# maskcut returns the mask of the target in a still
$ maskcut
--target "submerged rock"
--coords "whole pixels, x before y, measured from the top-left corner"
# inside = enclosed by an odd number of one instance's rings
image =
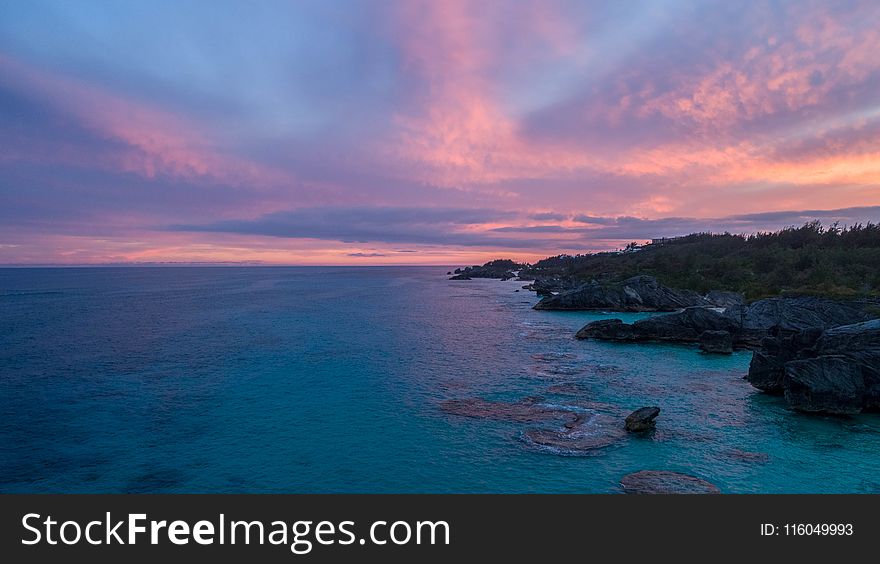
[[[554,362],[577,359],[579,356],[573,353],[557,352],[546,352],[544,353],[535,353],[531,355],[531,358],[537,361],[544,362]]]
[[[717,330],[709,330],[702,333],[699,339],[699,347],[703,352],[713,354],[733,354],[733,341],[729,331]]]
[[[596,413],[584,413],[578,420],[567,424],[561,429],[533,429],[526,431],[523,435],[527,441],[541,447],[549,448],[558,454],[567,455],[582,455],[589,454],[593,451],[612,445],[624,439],[626,435],[612,416]]]
[[[486,418],[522,422],[545,422],[556,419],[561,419],[571,422],[576,421],[580,415],[572,411],[544,405],[540,397],[529,397],[516,402],[501,402],[489,401],[479,398],[457,399],[446,400],[440,404],[440,409],[449,414],[477,418]]]
[[[658,311],[672,311],[691,306],[707,306],[712,304],[697,293],[690,290],[681,290],[669,288],[660,284],[657,279],[650,276],[637,276],[627,280],[620,284],[607,285],[592,281],[573,289],[543,299],[533,307],[540,310],[605,310],[635,312]]]
[[[523,432],[522,437],[527,442],[562,455],[584,455],[624,439],[626,434],[619,424],[617,417],[600,412],[596,409],[613,410],[613,406],[591,402],[577,402],[571,405],[560,406],[544,404],[541,397],[528,397],[516,402],[497,402],[474,398],[442,401],[440,408],[445,412],[453,415],[528,423],[555,424],[552,428],[529,429]]]
[[[770,458],[769,454],[762,452],[756,452],[746,451],[739,449],[727,449],[723,454],[729,458],[745,462],[754,463],[764,463],[768,462]]]
[[[621,485],[625,493],[630,494],[717,494],[721,491],[711,483],[696,477],[681,473],[666,471],[652,471],[645,470],[626,475],[621,480]]]
[[[583,387],[577,384],[568,382],[570,383],[564,383],[551,385],[547,390],[547,393],[562,395],[579,396],[583,395],[585,391]]]
[[[463,272],[462,274],[457,274],[449,278],[449,280],[472,280],[472,278]]]
[[[628,432],[642,432],[654,429],[655,425],[655,420],[661,411],[659,407],[643,407],[629,414],[625,420],[625,427]]]

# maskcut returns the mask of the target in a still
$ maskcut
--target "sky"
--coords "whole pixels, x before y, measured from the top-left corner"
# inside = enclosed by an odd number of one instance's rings
[[[0,264],[80,264],[160,262],[257,262],[271,264],[475,264],[499,257],[533,261],[544,256],[616,249],[630,242],[702,231],[753,232],[800,224],[812,219],[849,224],[880,220],[880,9],[876,1],[771,2],[484,0],[280,1],[176,0],[76,1],[4,0],[0,5]]]

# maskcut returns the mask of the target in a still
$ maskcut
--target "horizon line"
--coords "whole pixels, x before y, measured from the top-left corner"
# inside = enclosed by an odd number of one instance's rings
[[[442,263],[435,264],[409,263],[365,264],[360,265],[335,263],[331,264],[310,264],[247,262],[218,262],[197,261],[193,262],[130,262],[106,263],[0,263],[0,268],[81,268],[118,267],[122,268],[129,267],[289,267],[304,267],[315,268],[324,267],[357,268],[406,267],[445,267],[454,266],[458,264]]]

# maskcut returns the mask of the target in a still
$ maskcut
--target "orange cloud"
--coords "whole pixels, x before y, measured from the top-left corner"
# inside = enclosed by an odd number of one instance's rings
[[[509,180],[574,178],[579,174],[609,174],[624,177],[656,178],[658,186],[682,185],[686,190],[738,191],[736,184],[752,183],[809,185],[878,184],[876,141],[862,155],[814,156],[793,160],[773,159],[776,146],[784,140],[765,133],[739,139],[734,129],[744,122],[828,103],[832,92],[858,83],[880,67],[880,33],[873,26],[848,26],[824,14],[808,18],[793,38],[783,41],[774,36],[743,51],[739,57],[721,61],[700,75],[687,68],[674,78],[675,87],[659,95],[649,83],[621,97],[617,106],[605,108],[588,107],[583,110],[617,124],[627,115],[644,120],[658,114],[678,124],[692,124],[695,128],[691,139],[672,140],[653,146],[631,146],[608,156],[572,142],[534,141],[523,136],[515,118],[505,113],[497,83],[490,80],[494,69],[503,62],[507,47],[494,41],[495,4],[475,5],[466,1],[422,4],[406,3],[399,16],[402,48],[409,69],[427,81],[423,111],[398,113],[399,139],[388,152],[395,158],[418,163],[424,182],[479,190],[481,185],[503,186]],[[567,32],[563,14],[546,5],[530,13],[530,21],[541,21],[540,25],[526,26],[519,41],[533,33],[566,38],[553,53],[561,58],[572,54],[577,35]],[[673,195],[661,197],[648,193],[643,199],[622,203],[620,212],[656,215],[675,211],[683,204]]]

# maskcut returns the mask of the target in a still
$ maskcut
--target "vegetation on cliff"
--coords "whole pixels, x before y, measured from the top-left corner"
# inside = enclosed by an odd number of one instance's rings
[[[827,227],[816,221],[801,226],[750,235],[700,233],[661,241],[641,247],[630,245],[622,252],[578,255],[562,255],[544,259],[520,271],[522,277],[569,279],[575,281],[619,282],[636,275],[652,275],[668,287],[693,290],[703,294],[715,289],[739,292],[752,299],[789,293],[845,297],[854,297],[880,294],[880,225],[871,223],[842,228],[835,224]]]

